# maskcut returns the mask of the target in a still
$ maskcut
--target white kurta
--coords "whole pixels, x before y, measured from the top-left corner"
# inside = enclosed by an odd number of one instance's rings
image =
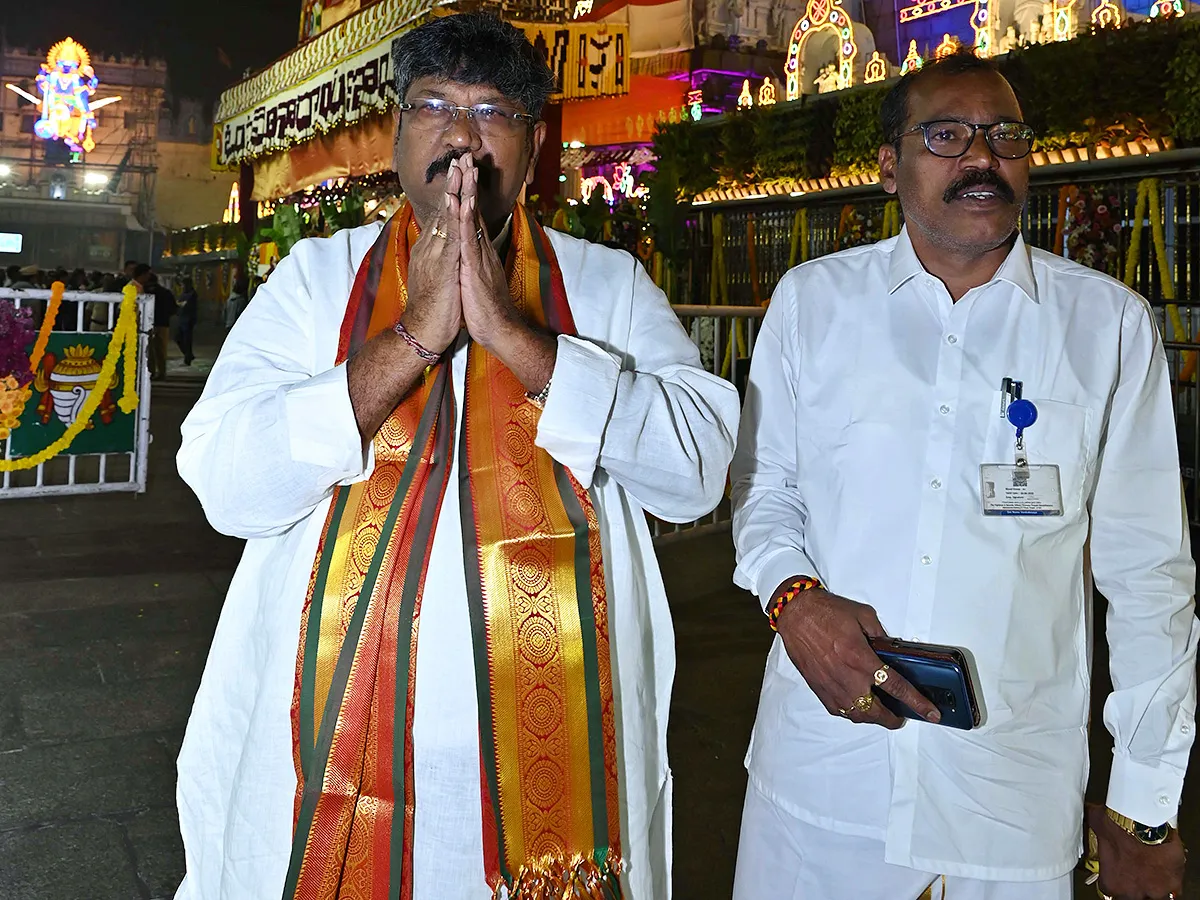
[[[1133,819],[1156,826],[1176,814],[1193,734],[1198,624],[1193,612],[1194,565],[1191,559],[1165,355],[1148,305],[1125,286],[1095,271],[1017,243],[993,279],[953,303],[943,284],[923,270],[905,231],[900,237],[813,261],[790,271],[778,285],[756,343],[738,452],[733,464],[737,582],[765,598],[794,574],[816,574],[831,591],[873,606],[891,636],[964,647],[974,655],[986,721],[970,733],[913,721],[895,733],[829,715],[776,641],[769,656],[748,762],[751,782],[789,814],[823,828],[886,842],[886,862],[930,872],[994,881],[1045,881],[1069,872],[1081,852],[1082,794],[1087,780],[1092,577],[1109,602],[1108,634],[1114,691],[1105,704],[1104,721],[1116,743],[1107,803]],[[980,465],[1014,462],[1015,430],[999,415],[1001,380],[1020,379],[1039,416],[1025,434],[1029,463],[1059,465],[1064,515],[1056,517],[985,516],[981,513]]]
[[[177,897],[189,900],[280,897],[291,845],[295,782],[290,719],[301,608],[333,487],[369,477],[373,453],[364,454],[348,394],[345,365],[333,365],[351,283],[380,226],[373,225],[299,243],[259,291],[229,336],[198,404],[184,423],[178,470],[200,499],[213,528],[249,540],[228,594],[179,758],[178,800],[188,871]],[[670,893],[670,776],[666,754],[666,726],[674,664],[672,624],[643,509],[670,521],[688,521],[714,508],[722,493],[737,428],[738,399],[733,387],[700,369],[697,352],[661,293],[630,255],[550,232],[579,336],[560,337],[550,396],[538,426],[537,443],[597,493],[608,589],[620,770],[622,834],[628,900],[659,900]],[[452,472],[435,533],[420,623],[414,726],[416,799],[415,900],[490,899],[483,868],[478,725],[471,636],[466,596],[456,473]],[[466,345],[461,340],[452,357],[455,395],[463,397]]]

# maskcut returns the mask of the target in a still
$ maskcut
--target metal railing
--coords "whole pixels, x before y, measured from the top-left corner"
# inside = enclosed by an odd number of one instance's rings
[[[673,308],[700,351],[701,362],[706,371],[730,381],[737,387],[740,396],[744,401],[745,387],[759,324],[765,312],[765,307],[747,306],[692,306],[678,305]],[[718,507],[706,516],[689,523],[669,523],[650,516],[655,541],[660,543],[728,528],[731,514],[727,492]]]
[[[138,327],[137,392],[139,396],[132,451],[77,454],[64,453],[30,469],[0,473],[0,500],[23,497],[124,491],[141,493],[145,491],[147,476],[147,453],[150,441],[149,423],[150,393],[149,372],[145,363],[149,334],[152,328],[152,296],[143,295],[138,298]],[[111,337],[123,296],[118,293],[66,292],[63,296],[64,307],[60,309],[60,316],[74,304],[74,321],[59,322],[53,334],[84,334]],[[0,300],[12,301],[17,308],[34,308],[36,317],[50,297],[51,291],[0,289]],[[13,458],[11,438],[0,440],[0,458],[7,461]]]

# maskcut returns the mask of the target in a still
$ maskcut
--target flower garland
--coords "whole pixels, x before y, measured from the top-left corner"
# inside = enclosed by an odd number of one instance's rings
[[[1120,199],[1116,194],[1096,188],[1072,188],[1055,245],[1056,249],[1065,247],[1066,255],[1076,262],[1109,274],[1119,273],[1120,241],[1122,225],[1119,213]]]
[[[896,200],[889,200],[884,207],[881,226],[881,240],[900,235],[902,228],[902,219],[900,203]]]
[[[793,268],[798,262],[807,262],[809,254],[809,236],[807,208],[803,207],[797,211],[793,220],[791,235],[791,241],[788,268]]]
[[[38,453],[15,460],[0,460],[0,472],[15,471],[34,468],[68,449],[76,438],[87,426],[113,381],[120,356],[125,353],[125,381],[123,395],[117,404],[123,413],[131,413],[137,408],[139,400],[135,389],[137,336],[137,285],[126,285],[119,314],[97,382],[90,392],[75,420],[56,441]]]
[[[1138,185],[1133,230],[1127,254],[1123,282],[1132,289],[1135,283],[1141,243],[1142,225],[1148,214],[1151,230],[1151,236],[1159,271],[1162,296],[1166,303],[1166,311],[1175,339],[1182,342],[1190,340],[1183,325],[1175,300],[1175,286],[1170,274],[1166,252],[1161,213],[1160,187],[1158,179],[1149,178],[1141,180]],[[1179,381],[1190,381],[1194,379],[1197,366],[1197,353],[1186,350],[1183,355],[1184,366],[1178,377]]]
[[[51,295],[42,324],[33,348],[30,354],[30,370],[35,372],[40,364],[49,340],[50,335],[57,318],[65,289],[65,283],[56,280],[51,286]]]

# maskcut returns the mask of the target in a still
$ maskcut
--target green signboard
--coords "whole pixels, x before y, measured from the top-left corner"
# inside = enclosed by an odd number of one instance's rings
[[[74,421],[96,382],[111,340],[110,333],[56,333],[51,333],[47,349],[32,385],[33,393],[26,405],[19,424],[10,434],[12,457],[33,455],[57,440]],[[117,404],[122,392],[124,363],[117,365],[115,381],[106,392],[88,427],[78,435],[65,453],[75,455],[88,454],[134,452],[137,412],[122,413]]]

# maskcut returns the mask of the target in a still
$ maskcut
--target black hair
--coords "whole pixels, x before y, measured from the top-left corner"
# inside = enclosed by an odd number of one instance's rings
[[[960,48],[955,52],[935,60],[928,61],[919,69],[902,76],[885,97],[880,108],[880,123],[885,143],[893,143],[904,132],[909,114],[909,96],[915,84],[932,76],[951,77],[982,72],[1000,73],[995,63],[988,59],[977,57],[970,48]]]
[[[395,85],[399,98],[403,101],[413,81],[432,76],[471,85],[490,85],[506,97],[519,101],[527,112],[538,118],[548,97],[555,89],[555,78],[542,55],[530,42],[523,31],[491,15],[482,13],[463,13],[436,18],[393,41],[391,54]]]
[[[132,278],[137,279],[150,272],[151,268],[148,264],[142,263],[137,263],[132,274]]]

